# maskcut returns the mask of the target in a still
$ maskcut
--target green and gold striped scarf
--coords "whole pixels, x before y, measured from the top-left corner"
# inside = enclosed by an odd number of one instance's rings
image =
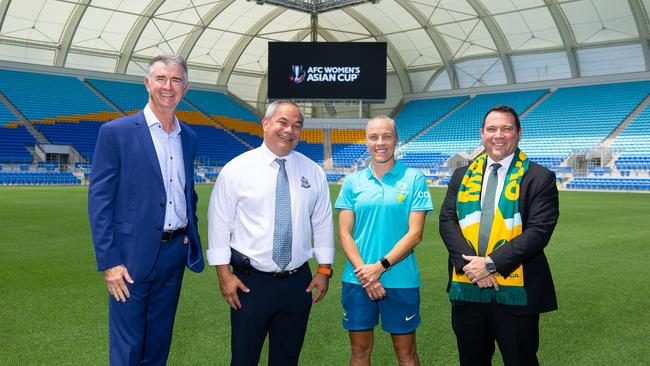
[[[498,250],[500,246],[521,234],[522,230],[522,223],[519,207],[520,187],[523,175],[528,169],[529,161],[525,153],[517,149],[512,162],[508,169],[503,189],[498,201],[498,207],[495,213],[487,249],[486,255]],[[491,302],[495,301],[500,304],[513,305],[527,305],[527,296],[524,286],[523,265],[521,265],[507,277],[495,273],[499,287],[498,292],[493,288],[481,288],[470,280],[463,274],[459,274],[455,267],[453,271],[452,284],[449,293],[450,300],[477,302]],[[474,252],[478,254],[478,241],[481,217],[481,188],[487,161],[487,154],[483,153],[472,162],[464,176],[458,191],[456,204],[458,219],[463,235]]]

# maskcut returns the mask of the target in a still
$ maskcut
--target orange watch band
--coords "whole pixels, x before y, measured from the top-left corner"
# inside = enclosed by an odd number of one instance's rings
[[[319,267],[317,269],[317,273],[319,273],[325,275],[329,278],[331,278],[333,275],[333,268]]]

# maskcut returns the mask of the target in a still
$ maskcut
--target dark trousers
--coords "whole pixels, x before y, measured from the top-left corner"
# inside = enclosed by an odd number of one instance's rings
[[[246,274],[236,273],[242,282],[250,289],[250,293],[237,292],[242,305],[240,309],[236,310],[231,309],[231,336],[232,366],[257,366],[266,336],[269,335],[269,366],[286,366],[297,365],[305,334],[312,302],[311,294],[305,291],[311,280],[311,272],[308,265],[304,265],[303,269],[297,273],[284,278],[277,278],[267,274],[255,271],[251,271]]]
[[[505,366],[537,366],[538,362],[536,355],[539,344],[539,314],[521,316],[513,315],[513,306],[489,303],[452,302],[452,326],[456,335],[460,361],[461,366],[489,366],[495,350],[495,340],[498,344]]]
[[[131,285],[127,284],[131,296],[124,303],[120,302],[109,296],[109,327],[110,361],[111,366],[132,365],[165,365],[171,342],[174,319],[178,302],[187,255],[187,246],[183,244],[184,235],[180,235],[167,242],[162,242],[156,262],[150,274],[143,280],[137,281]]]

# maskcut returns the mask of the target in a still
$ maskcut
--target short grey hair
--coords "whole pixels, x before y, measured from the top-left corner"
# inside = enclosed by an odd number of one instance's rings
[[[288,104],[292,105],[298,109],[300,113],[303,124],[305,119],[304,114],[301,108],[294,102],[290,100],[277,100],[268,105],[268,106],[265,113],[264,118],[270,119],[276,111],[277,107],[283,104]]]
[[[154,57],[149,63],[147,70],[147,78],[150,79],[152,75],[152,68],[155,63],[160,62],[164,63],[166,65],[172,64],[176,65],[180,65],[183,69],[183,80],[184,84],[188,84],[188,67],[186,61],[181,57],[177,55],[173,54],[164,54]]]
[[[398,142],[399,138],[395,120],[387,116],[381,115],[372,118],[368,121],[365,129],[367,134],[367,132],[368,126],[373,122],[381,120],[384,120],[388,122],[392,126],[394,133],[396,142],[397,140]]]

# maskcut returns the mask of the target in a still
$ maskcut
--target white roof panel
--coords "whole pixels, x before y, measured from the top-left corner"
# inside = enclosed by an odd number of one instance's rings
[[[367,29],[345,12],[341,10],[335,10],[337,11],[326,12],[319,16],[319,27],[326,30],[336,36],[339,41],[348,41],[360,38],[360,37],[365,38],[371,35],[370,34]]]
[[[143,13],[147,6],[150,4],[151,0],[121,0],[117,1],[113,0],[92,0],[90,4],[89,3],[89,8],[101,8],[107,10],[113,10],[117,12],[126,12],[135,15]]]
[[[135,53],[139,55],[155,56],[161,53],[178,53],[183,42],[193,28],[192,26],[171,21],[163,20],[154,18],[150,21],[140,37],[135,49]]]
[[[510,49],[516,51],[562,47],[562,40],[559,32],[548,9],[544,7],[536,7],[528,10],[509,12],[499,15],[495,15],[494,18],[504,34],[509,44]]]
[[[425,31],[418,29],[418,30],[390,35],[389,38],[392,43],[401,56],[407,68],[408,67],[414,67],[418,66],[440,64],[442,60],[435,46],[427,35]]]
[[[33,0],[31,1],[12,1],[9,6],[0,33],[3,36],[55,44],[59,42],[66,23],[76,5],[68,3],[52,0]]]
[[[72,41],[72,46],[102,50],[120,52],[131,28],[138,18],[136,14],[112,11],[101,8],[89,7],[86,11],[77,28]]]
[[[584,44],[610,42],[618,40],[626,40],[638,38],[638,33],[631,10],[627,1],[595,0],[583,0],[560,4],[568,20],[571,25],[577,44]]]
[[[481,0],[481,2],[490,13],[494,15],[509,12],[516,12],[527,9],[545,7],[544,0],[519,0],[515,1],[493,0]]]
[[[452,54],[455,58],[459,58],[484,54],[496,53],[496,47],[484,23],[476,19],[441,25],[437,27],[443,38],[449,46]]]
[[[203,81],[222,83],[227,81],[232,93],[238,95],[240,86],[247,99],[252,98],[267,72],[267,42],[272,41],[309,41],[312,25],[309,13],[272,4],[246,0],[0,0],[0,21],[0,60],[91,69],[141,75],[146,67],[146,59],[161,53],[179,53],[186,55],[194,76]],[[639,45],[649,38],[650,0],[641,0],[640,7],[646,14],[635,19],[630,3],[637,9],[636,1],[619,0],[382,0],[375,4],[368,1],[317,14],[318,41],[387,41],[389,45],[389,60],[387,68],[394,85],[399,85],[403,93],[446,87],[448,76],[438,76],[433,84],[429,79],[443,66],[448,70],[455,67],[467,77],[468,67],[478,72],[489,66],[490,80],[475,81],[479,84],[499,84],[505,78],[512,82],[513,59],[521,55],[565,53],[572,78],[585,67],[576,67],[576,54],[585,55],[585,49],[608,47],[617,50],[624,45]],[[644,66],[650,71],[650,58],[646,51],[634,66],[635,71]],[[519,79],[534,78],[532,71],[518,66]],[[275,3],[298,4],[313,4],[312,0],[274,0]],[[608,63],[596,73],[608,72]],[[462,85],[476,84],[469,78]],[[528,66],[533,67],[535,61],[531,58]],[[539,78],[554,77],[557,72]],[[561,73],[566,77],[566,66]]]

